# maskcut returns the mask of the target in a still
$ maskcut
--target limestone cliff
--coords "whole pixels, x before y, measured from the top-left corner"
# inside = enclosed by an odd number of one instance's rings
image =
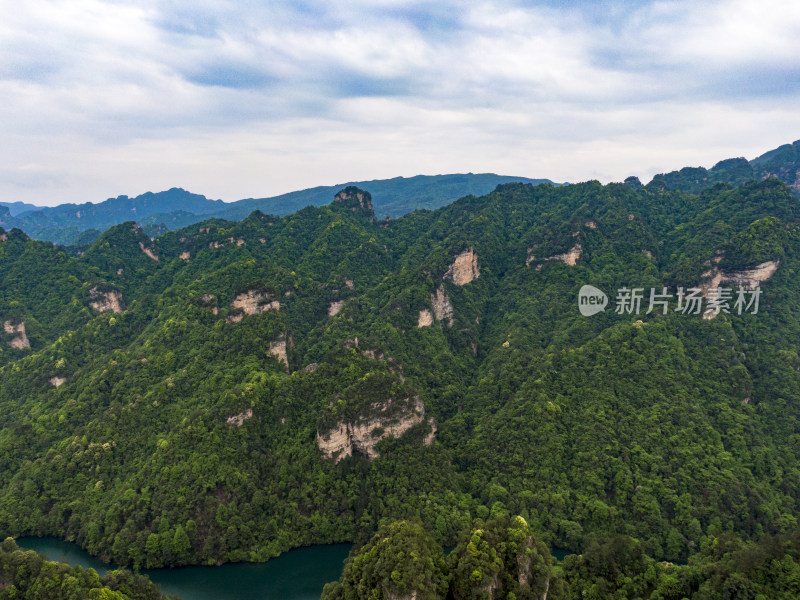
[[[434,317],[439,322],[445,324],[451,328],[454,322],[452,305],[442,285],[440,285],[430,297],[433,312],[428,309],[424,309],[419,312],[418,327],[426,327],[432,325],[434,321]]]
[[[698,287],[702,289],[703,298],[710,298],[719,287],[728,287],[738,289],[752,290],[759,287],[761,283],[771,278],[777,271],[780,264],[779,259],[762,263],[753,268],[726,272],[721,270],[715,265],[710,269],[702,274],[702,282]],[[712,319],[717,316],[719,310],[709,309],[704,312],[703,318]],[[718,255],[712,262],[719,263],[722,255]]]
[[[121,313],[124,309],[124,303],[122,295],[119,291],[113,289],[104,291],[98,286],[94,286],[89,290],[90,306],[99,312],[108,312]]]
[[[289,366],[288,361],[286,339],[282,336],[276,340],[270,342],[269,347],[269,353],[276,357],[285,367],[288,373]]]
[[[252,289],[235,296],[231,304],[231,313],[226,320],[229,322],[236,322],[241,321],[244,315],[254,315],[263,313],[268,311],[280,309],[280,304],[269,292]]]
[[[477,260],[477,255],[473,247],[469,248],[458,254],[448,269],[444,276],[445,279],[451,279],[455,285],[462,286],[467,284],[480,276]]]
[[[324,456],[337,462],[357,451],[371,460],[379,456],[376,446],[381,441],[390,437],[399,437],[410,429],[426,420],[424,406],[420,397],[397,399],[389,398],[370,404],[370,414],[361,416],[352,421],[338,423],[326,431],[318,432],[317,443]],[[424,440],[425,445],[433,444],[435,428],[433,419],[427,418],[431,431]]]
[[[334,198],[334,203],[350,209],[351,211],[360,213],[366,216],[374,222],[375,217],[370,193],[355,186],[348,186],[337,193]]]
[[[7,344],[12,348],[19,349],[25,349],[30,348],[30,343],[27,337],[25,327],[25,323],[22,321],[15,323],[10,320],[6,320],[3,324],[3,330],[5,334],[12,336],[11,338],[7,340]]]
[[[551,256],[544,258],[545,261],[558,261],[570,266],[575,266],[582,253],[582,247],[580,243],[576,243],[571,249],[564,253]],[[528,255],[526,259],[526,265],[528,265],[536,259],[532,253],[534,248],[528,249]]]

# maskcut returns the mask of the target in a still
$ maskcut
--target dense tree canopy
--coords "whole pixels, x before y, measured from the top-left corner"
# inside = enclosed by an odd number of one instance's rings
[[[294,546],[340,541],[368,542],[378,529],[398,520],[420,524],[438,544],[456,548],[475,523],[518,515],[543,543],[584,554],[563,565],[565,582],[597,567],[624,578],[667,562],[683,565],[729,537],[740,546],[719,569],[749,555],[751,542],[797,532],[800,432],[800,306],[797,302],[800,206],[791,189],[771,179],[733,187],[723,183],[695,194],[622,184],[585,183],[567,186],[509,184],[484,197],[469,196],[436,211],[417,211],[395,221],[373,221],[354,206],[311,207],[281,218],[255,212],[239,224],[214,219],[152,239],[131,222],[104,233],[82,253],[30,240],[16,229],[0,237],[0,533],[59,535],[106,559],[139,567],[268,559]],[[763,274],[759,310],[721,312],[712,319],[676,311],[677,288],[735,285]],[[578,313],[577,292],[588,283],[609,294],[608,310],[587,318]],[[624,287],[646,290],[639,313],[614,311],[617,291]],[[585,562],[595,544],[622,554],[624,568]],[[672,293],[669,309],[647,311],[650,289]],[[474,546],[506,544],[499,561],[512,560],[505,532]],[[466,574],[470,558],[452,567]]]

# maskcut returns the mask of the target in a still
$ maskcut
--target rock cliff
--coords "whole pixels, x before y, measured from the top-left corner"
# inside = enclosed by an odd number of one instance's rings
[[[118,290],[112,290],[102,291],[97,285],[89,290],[90,304],[91,307],[99,312],[108,312],[121,313],[124,309],[124,303],[122,295]]]
[[[414,426],[426,421],[424,406],[420,398],[416,397],[396,400],[391,398],[373,403],[370,408],[370,416],[355,419],[351,422],[339,422],[331,429],[318,433],[317,443],[324,456],[337,462],[351,455],[356,450],[371,460],[379,456],[376,446],[381,441],[390,437],[399,437]],[[424,440],[425,445],[433,444],[434,421],[428,418],[432,431]]]
[[[16,324],[9,320],[8,320],[3,323],[3,329],[6,334],[12,336],[7,342],[10,347],[17,349],[25,349],[30,348],[30,343],[27,337],[25,327],[25,323],[21,321]]]
[[[462,286],[467,284],[480,276],[477,260],[477,254],[472,246],[457,255],[444,276],[445,279],[451,279],[455,285]]]

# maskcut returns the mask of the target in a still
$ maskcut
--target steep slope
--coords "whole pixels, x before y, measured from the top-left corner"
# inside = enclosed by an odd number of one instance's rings
[[[684,560],[723,530],[745,537],[795,529],[800,491],[796,435],[800,402],[798,282],[799,204],[785,183],[769,179],[736,188],[715,187],[699,195],[593,182],[569,186],[508,184],[483,197],[466,197],[436,211],[418,211],[391,222],[376,220],[367,191],[346,189],[329,204],[278,217],[256,212],[237,224],[214,219],[150,240],[128,222],[109,232],[78,258],[15,233],[0,243],[1,266],[20,275],[4,281],[1,321],[43,313],[30,286],[31,256],[59,257],[61,271],[44,274],[63,302],[49,309],[62,324],[30,337],[31,348],[8,348],[0,384],[0,531],[46,533],[72,538],[95,554],[138,566],[266,559],[295,545],[366,538],[388,521],[419,517],[438,542],[452,545],[474,519],[518,514],[549,543],[579,551],[593,535],[632,535],[655,560]],[[669,310],[620,314],[611,309],[620,288],[698,287],[707,297],[714,281],[750,282],[757,270],[763,291],[759,313],[685,314]],[[607,311],[585,318],[578,312],[577,293],[587,283],[607,292],[612,304]]]

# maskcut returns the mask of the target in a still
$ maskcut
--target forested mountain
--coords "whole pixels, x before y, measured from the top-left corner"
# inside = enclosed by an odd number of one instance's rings
[[[509,529],[519,514],[538,558],[541,542],[597,558],[608,543],[647,577],[656,563],[733,559],[748,543],[796,533],[800,493],[800,358],[796,349],[800,333],[800,205],[788,185],[774,178],[733,187],[721,183],[696,194],[647,186],[590,182],[567,186],[507,184],[484,196],[468,196],[435,211],[421,210],[393,220],[377,220],[368,191],[348,186],[331,203],[279,217],[255,212],[239,223],[213,219],[152,239],[130,221],[106,231],[79,257],[13,229],[0,234],[0,534],[52,534],[76,541],[95,555],[138,567],[267,559],[293,546],[338,541],[364,541],[375,558],[392,551],[371,536],[396,520],[412,523],[392,530],[438,565],[435,544],[457,547],[450,565],[421,571],[439,595],[444,573],[467,573],[472,564],[463,537],[488,522]],[[578,594],[589,573],[607,574],[611,592],[637,573],[575,556],[559,594]],[[587,317],[579,312],[578,293],[587,284],[609,294],[607,310]],[[508,565],[512,535],[498,530],[475,544],[502,545]],[[625,310],[625,289],[642,293],[641,310]],[[668,306],[648,311],[651,290],[671,296]],[[462,597],[487,590],[465,575]],[[497,570],[499,590],[524,591]],[[689,288],[702,305],[687,311]],[[347,578],[331,594],[347,594]],[[730,287],[729,301],[713,291]],[[534,572],[551,567],[536,558]]]
[[[54,207],[34,207],[27,211],[21,210],[20,203],[10,204],[0,203],[0,226],[9,229],[18,227],[35,239],[50,241],[64,245],[84,246],[94,241],[102,231],[129,220],[137,221],[151,237],[211,218],[240,221],[256,210],[271,214],[282,215],[298,211],[307,206],[326,205],[338,190],[348,186],[366,187],[372,191],[375,209],[379,218],[400,216],[417,209],[436,209],[466,195],[481,195],[491,192],[497,185],[511,182],[534,183],[553,183],[548,180],[490,174],[469,174],[404,177],[311,188],[267,198],[241,200],[229,203],[214,200],[177,188],[157,193],[148,192],[134,198],[121,196],[98,203],[64,204]]]
[[[219,200],[209,200],[204,196],[190,193],[182,189],[175,188],[157,193],[149,192],[133,198],[124,195],[95,204],[88,202],[81,204],[64,204],[53,207],[40,207],[5,217],[0,211],[0,226],[20,228],[34,238],[64,244],[74,243],[81,233],[90,230],[103,231],[115,225],[130,220],[152,223],[183,224],[182,219],[187,214],[200,221],[203,215],[223,210],[226,204]]]
[[[785,144],[748,162],[745,158],[734,158],[721,161],[709,170],[702,167],[687,167],[680,170],[654,176],[652,183],[664,188],[697,193],[719,183],[734,185],[741,185],[750,181],[773,178],[783,181],[795,190],[800,190],[800,139],[792,144]]]
[[[41,207],[31,204],[15,201],[17,202],[0,202],[0,207],[5,207],[9,209],[9,213],[12,217],[24,212],[39,210]]]

